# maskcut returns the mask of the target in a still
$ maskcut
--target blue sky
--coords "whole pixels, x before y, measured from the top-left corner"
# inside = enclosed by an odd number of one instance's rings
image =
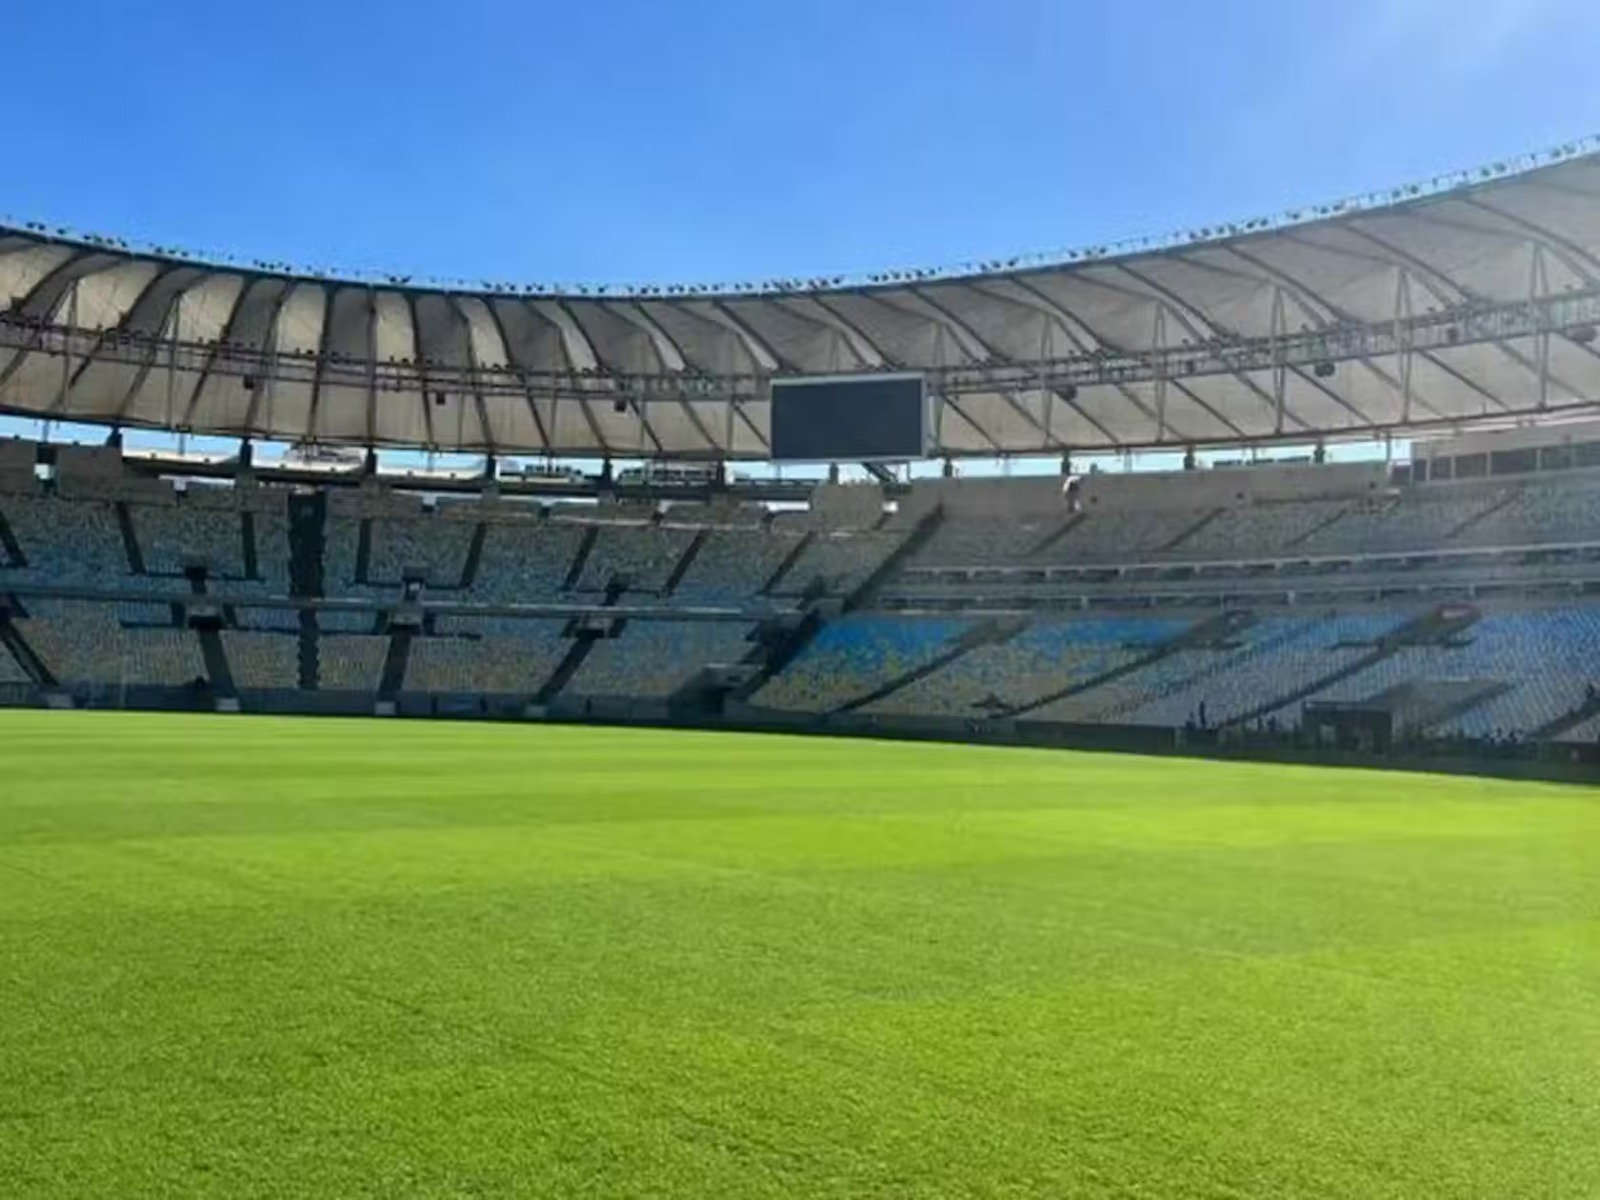
[[[153,241],[307,264],[525,282],[714,281],[952,262],[1077,245],[1255,215],[1419,178],[1600,131],[1600,5],[1586,0],[1362,0],[1079,3],[1066,0],[630,0],[236,4],[25,1],[5,24],[8,166],[0,176],[0,212]]]
[[[1079,244],[1261,213],[1408,180],[1600,130],[1600,5],[1576,0],[1331,0],[1325,3],[1076,3],[1065,0],[627,0],[241,4],[24,1],[5,32],[9,156],[0,211],[183,245],[307,263],[528,281],[715,280],[928,264]]]

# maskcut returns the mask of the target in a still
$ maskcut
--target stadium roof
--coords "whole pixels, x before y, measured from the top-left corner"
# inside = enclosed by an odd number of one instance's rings
[[[406,278],[300,273],[280,264],[235,262],[27,224],[0,226],[0,409],[48,417],[289,440],[581,455],[768,458],[768,383],[773,376],[887,369],[926,371],[939,405],[936,454],[968,455],[1342,437],[1582,411],[1600,400],[1600,142],[1591,141],[1351,201],[1116,246],[963,267],[732,286],[566,287],[436,284]]]

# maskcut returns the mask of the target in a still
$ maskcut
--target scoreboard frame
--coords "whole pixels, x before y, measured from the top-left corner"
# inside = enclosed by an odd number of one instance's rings
[[[858,462],[891,463],[914,461],[927,458],[937,426],[935,408],[938,396],[928,388],[926,374],[915,371],[864,372],[773,376],[769,382],[769,433],[771,437],[771,460],[775,462],[798,463]],[[777,436],[779,393],[815,386],[847,384],[891,384],[915,382],[920,389],[919,420],[916,451],[908,453],[861,454],[848,451],[821,457],[799,457],[780,454]]]

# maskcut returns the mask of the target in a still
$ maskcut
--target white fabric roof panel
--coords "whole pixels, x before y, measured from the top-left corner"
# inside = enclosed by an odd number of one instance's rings
[[[1394,189],[1391,203],[1356,202],[1117,251],[1091,251],[1045,263],[991,264],[963,275],[924,272],[746,288],[536,289],[414,286],[409,280],[321,278],[129,248],[106,239],[72,240],[42,227],[0,229],[0,407],[20,413],[286,439],[593,454],[763,458],[770,454],[765,384],[773,374],[924,370],[941,402],[938,429],[942,452],[984,454],[1368,433],[1600,403],[1600,351],[1582,325],[1486,334],[1396,354],[1392,344],[1366,357],[1343,347],[1326,362],[1292,361],[1275,370],[1218,356],[1221,348],[1314,332],[1399,329],[1398,321],[1455,320],[1454,312],[1600,294],[1600,143],[1427,187]],[[1132,374],[1099,371],[1096,362],[1138,363]]]

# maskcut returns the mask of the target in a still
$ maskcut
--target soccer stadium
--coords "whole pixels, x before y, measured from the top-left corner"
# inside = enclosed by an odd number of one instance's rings
[[[419,290],[402,278],[351,281],[202,261],[29,227],[0,235],[0,402],[8,412],[106,427],[102,445],[9,442],[0,448],[0,633],[5,693],[12,704],[694,723],[1166,748],[1247,741],[1386,752],[1403,746],[1573,758],[1600,734],[1600,153],[1588,143],[1385,195],[1037,263],[989,263],[968,274],[913,272],[725,288]],[[1073,473],[1073,457],[1175,447],[1187,455],[1222,445],[1259,455],[1204,470]],[[237,456],[123,455],[124,428],[241,438]],[[481,454],[478,473],[379,470],[379,446]],[[1329,442],[1416,439],[1409,461],[1326,462]],[[734,463],[826,461],[835,482],[742,478]],[[1045,456],[1060,465],[1045,475],[962,475],[963,460]],[[597,472],[504,470],[514,454],[599,464]],[[929,458],[947,463],[943,478],[910,480],[884,463]],[[300,454],[257,465],[255,443],[290,443]]]
[[[0,410],[38,432],[0,442],[0,1113],[0,1191],[33,1195],[1592,1196],[1600,1192],[1595,768],[1600,727],[1600,143],[1584,141],[1359,198],[1132,242],[944,268],[684,286],[564,286],[312,272],[27,222],[0,230]]]

